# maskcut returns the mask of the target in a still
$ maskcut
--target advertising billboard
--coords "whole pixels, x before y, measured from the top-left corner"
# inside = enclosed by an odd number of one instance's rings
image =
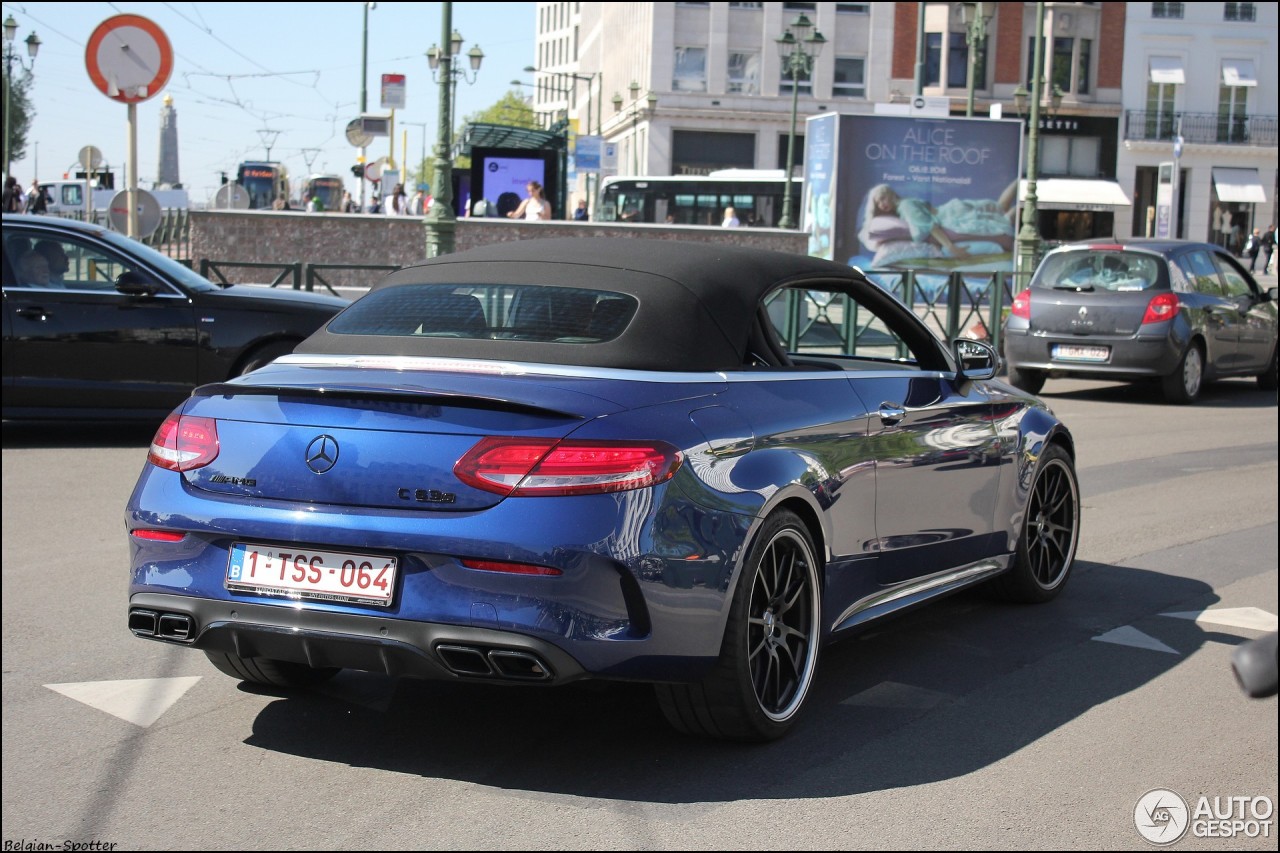
[[[875,115],[822,115],[807,120],[804,218],[802,225],[810,234],[810,253],[865,269],[914,269],[982,271],[1013,270],[1022,133],[1020,121]]]

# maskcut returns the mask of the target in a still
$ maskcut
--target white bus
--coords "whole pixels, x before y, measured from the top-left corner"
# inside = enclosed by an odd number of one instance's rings
[[[657,176],[613,176],[602,179],[598,220],[616,221],[705,225],[721,225],[725,208],[733,207],[742,226],[776,227],[781,217],[786,184],[783,170],[761,170],[729,169],[701,175]],[[792,215],[798,222],[802,197],[802,179],[795,176],[792,180]]]

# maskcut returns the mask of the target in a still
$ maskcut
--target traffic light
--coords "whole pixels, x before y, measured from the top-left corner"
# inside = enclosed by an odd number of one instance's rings
[[[364,165],[357,163],[351,167],[352,174],[358,179],[362,179],[364,176]]]

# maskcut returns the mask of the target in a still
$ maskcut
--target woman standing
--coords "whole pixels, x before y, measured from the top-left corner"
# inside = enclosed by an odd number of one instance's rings
[[[508,218],[531,220],[551,220],[551,206],[544,196],[542,184],[531,180],[527,185],[528,195],[515,210],[507,214]]]

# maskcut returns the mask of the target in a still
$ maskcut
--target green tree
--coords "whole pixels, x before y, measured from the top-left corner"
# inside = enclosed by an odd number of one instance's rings
[[[9,93],[9,114],[7,118],[8,138],[4,140],[6,157],[6,162],[16,162],[25,158],[31,121],[36,114],[30,100],[31,74],[24,72],[19,76],[15,76],[12,82],[12,89]],[[10,81],[6,75],[4,79],[5,90],[9,92]]]

